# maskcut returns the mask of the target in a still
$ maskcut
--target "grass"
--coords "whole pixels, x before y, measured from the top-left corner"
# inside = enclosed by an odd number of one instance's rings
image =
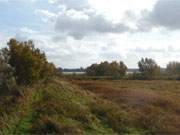
[[[32,105],[36,102],[38,102],[41,98],[40,94],[38,90],[33,90],[31,91],[29,96],[27,96],[27,99],[24,107],[26,107],[22,110],[24,110],[24,114],[23,116],[16,125],[16,126],[12,133],[15,134],[29,134],[31,130],[32,126],[32,124],[34,117],[34,109]]]
[[[7,113],[4,111],[0,117],[1,126],[0,133],[3,134],[88,134],[106,134],[139,135],[180,134],[180,101],[179,97],[180,91],[180,82],[174,81],[127,81],[98,80],[94,81],[90,80],[74,80],[70,82],[64,81],[58,78],[56,78],[46,83],[38,83],[30,88],[21,88],[23,92],[22,97],[18,98],[17,102],[10,106],[6,106],[12,113]]]
[[[51,84],[53,85],[48,85],[43,91],[42,96],[42,100],[39,100],[41,101],[35,103],[33,107],[35,110],[36,114],[36,118],[33,125],[32,132],[34,134],[40,134],[46,132],[46,133],[50,133],[54,132],[59,134],[64,133],[78,133],[76,134],[83,133],[104,133],[108,134],[107,133],[111,134],[114,133],[112,129],[104,126],[101,122],[102,121],[95,116],[95,115],[90,112],[90,108],[88,106],[89,103],[94,102],[94,97],[85,92],[81,91],[77,88],[75,87],[71,87],[71,85],[61,81],[56,81],[56,83]]]
[[[159,80],[153,81],[140,81],[122,80],[118,81],[102,80],[95,80],[97,81],[89,80],[75,80],[70,82],[80,86],[83,89],[95,93],[99,97],[103,99],[109,100],[109,101],[114,103],[120,107],[130,119],[130,123],[135,127],[144,130],[148,131],[148,133],[153,134],[180,134],[180,104],[180,81],[163,81]]]

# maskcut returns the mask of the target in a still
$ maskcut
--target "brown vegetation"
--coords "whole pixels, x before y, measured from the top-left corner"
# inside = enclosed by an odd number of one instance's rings
[[[144,129],[148,129],[151,133],[158,134],[179,134],[180,132],[180,103],[180,82],[176,81],[124,81],[126,80],[118,81],[86,81],[74,80],[73,83],[78,85],[84,89],[96,93],[100,98],[107,99],[115,103],[124,110],[131,119],[136,126]]]

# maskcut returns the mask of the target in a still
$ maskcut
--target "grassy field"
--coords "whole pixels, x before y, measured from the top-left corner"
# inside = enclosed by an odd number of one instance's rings
[[[7,108],[7,110],[1,110],[0,119],[0,134],[118,134],[123,134],[140,133],[144,134],[146,132],[138,128],[133,127],[133,125],[129,125],[129,122],[125,112],[119,109],[119,107],[112,103],[108,101],[101,99],[91,92],[85,91],[77,86],[61,80],[59,79],[55,79],[47,83],[39,83],[29,88],[20,88],[22,92],[22,97],[17,97],[16,102],[12,102],[8,104],[3,104],[4,108]]]
[[[95,93],[99,97],[110,101],[114,103],[119,106],[122,110],[126,112],[126,113],[132,121],[131,122],[137,127],[139,127],[149,131],[153,134],[172,135],[176,135],[180,134],[180,82],[178,81],[140,81],[123,80],[119,81],[109,81],[111,80],[97,81],[75,80],[71,82],[79,86],[83,89]]]
[[[91,81],[75,80],[67,82],[58,78],[56,78],[50,81],[38,83],[35,85],[28,88],[27,87],[19,88],[21,91],[21,96],[14,98],[10,96],[6,96],[6,99],[1,100],[5,102],[0,104],[1,108],[0,119],[0,134],[79,134],[85,134],[89,135],[94,134],[109,134],[132,135],[179,135],[180,133],[180,88],[180,82],[172,81],[113,81],[109,80],[105,81]]]

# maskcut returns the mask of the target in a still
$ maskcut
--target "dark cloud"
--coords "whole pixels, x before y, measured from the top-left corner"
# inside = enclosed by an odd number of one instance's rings
[[[153,24],[154,24],[166,27],[172,29],[179,29],[180,27],[180,0],[159,0],[156,4],[153,11],[150,15],[150,18]]]
[[[142,31],[146,31],[150,30],[154,27],[164,27],[170,30],[176,30],[180,29],[180,0],[158,0],[153,9],[151,12],[147,11],[142,11],[142,20],[141,18],[137,25],[138,26],[138,30]]]

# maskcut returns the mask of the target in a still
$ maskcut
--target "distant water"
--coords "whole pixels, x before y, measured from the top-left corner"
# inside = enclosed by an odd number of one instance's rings
[[[85,74],[85,72],[63,72],[63,74],[67,75],[76,74]],[[128,72],[127,73],[127,74],[131,74],[134,73],[130,71]]]
[[[76,74],[85,74],[85,72],[63,72],[63,74],[67,75]]]

